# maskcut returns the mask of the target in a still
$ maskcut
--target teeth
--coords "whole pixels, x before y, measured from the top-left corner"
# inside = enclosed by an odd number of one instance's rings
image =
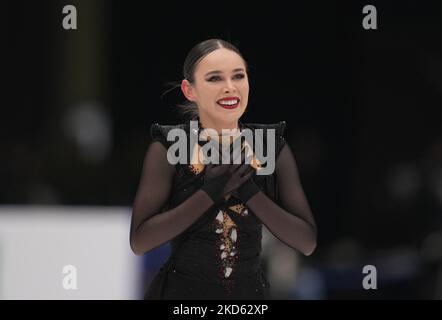
[[[223,101],[219,101],[220,104],[225,105],[233,105],[238,103],[238,100],[225,100]]]

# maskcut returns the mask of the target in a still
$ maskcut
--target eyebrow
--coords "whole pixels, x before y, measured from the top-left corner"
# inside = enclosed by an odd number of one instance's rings
[[[223,72],[219,70],[213,70],[215,71],[211,71],[207,73],[206,73],[205,77],[206,76],[213,74],[219,74]],[[238,72],[239,71],[244,71],[242,72],[246,71],[242,68],[237,68],[233,70],[232,73]]]

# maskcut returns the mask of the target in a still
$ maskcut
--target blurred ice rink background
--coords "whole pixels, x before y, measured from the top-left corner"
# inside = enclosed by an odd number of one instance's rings
[[[27,1],[7,0],[2,5],[1,30],[6,32],[1,76],[4,84],[0,109],[0,299],[142,299],[145,286],[168,256],[170,249],[167,243],[140,257],[134,255],[128,246],[131,208],[138,185],[145,153],[150,142],[149,130],[151,123],[174,124],[182,121],[173,106],[184,101],[180,90],[174,90],[165,95],[169,82],[182,80],[181,68],[186,54],[195,43],[208,38],[219,37],[231,41],[239,47],[249,63],[250,96],[243,122],[273,123],[283,120],[287,123],[286,138],[295,155],[302,183],[318,225],[318,248],[312,256],[303,257],[265,231],[263,242],[265,264],[274,299],[442,299],[442,42],[440,36],[442,13],[440,4],[414,0],[376,3],[379,29],[367,31],[361,27],[363,1],[297,1],[295,7],[289,2],[254,2],[253,7],[235,2],[214,9],[182,2],[171,3],[129,2],[118,0]],[[64,30],[62,9],[67,4],[77,6],[78,30]],[[378,290],[363,290],[363,270],[365,265],[377,266]],[[63,290],[64,265],[77,266],[78,290]]]
[[[141,275],[141,258],[132,254],[128,240],[128,227],[130,223],[130,212],[128,208],[118,207],[113,208],[46,206],[1,206],[0,211],[0,299],[138,299]],[[63,278],[74,274],[63,272],[63,268],[70,265],[76,268],[77,289],[66,289],[63,285]]]

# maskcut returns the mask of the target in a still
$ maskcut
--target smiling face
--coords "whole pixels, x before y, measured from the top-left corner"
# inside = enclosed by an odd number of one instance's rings
[[[203,58],[198,64],[195,70],[193,83],[183,80],[182,85],[182,89],[187,99],[196,103],[198,107],[199,116],[203,125],[218,130],[221,128],[228,129],[236,128],[239,119],[245,111],[248,101],[249,89],[249,85],[245,62],[240,55],[233,51],[224,48],[220,48],[213,51]]]

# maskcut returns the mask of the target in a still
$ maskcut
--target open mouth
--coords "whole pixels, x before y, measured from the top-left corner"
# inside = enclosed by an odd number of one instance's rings
[[[217,104],[223,108],[228,109],[233,109],[237,108],[240,102],[240,99],[236,97],[230,97],[228,98],[224,98],[217,101]]]

